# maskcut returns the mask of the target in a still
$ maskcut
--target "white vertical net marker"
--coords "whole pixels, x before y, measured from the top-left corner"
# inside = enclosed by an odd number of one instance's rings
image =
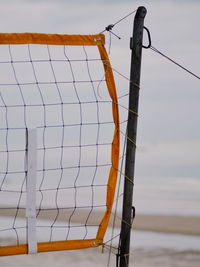
[[[36,188],[37,166],[37,132],[36,128],[34,129],[28,129],[27,132],[27,190],[26,207],[27,229],[27,233],[28,253],[31,254],[36,253],[37,251],[36,228]]]

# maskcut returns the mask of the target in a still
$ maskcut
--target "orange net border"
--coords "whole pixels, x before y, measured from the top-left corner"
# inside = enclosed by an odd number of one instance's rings
[[[93,46],[97,46],[102,60],[105,72],[105,78],[109,94],[111,98],[112,102],[113,119],[115,126],[113,139],[111,153],[111,158],[112,164],[109,175],[108,180],[106,204],[106,210],[99,226],[96,238],[92,239],[78,240],[70,240],[46,242],[39,242],[37,245],[37,251],[40,252],[80,249],[93,247],[97,247],[103,244],[103,239],[110,219],[114,198],[117,179],[119,160],[120,139],[119,132],[120,134],[119,125],[119,114],[117,100],[117,96],[115,84],[112,70],[108,55],[105,48],[105,37],[103,34],[91,35],[74,35],[54,34],[32,33],[0,33],[0,44],[43,44],[54,45]],[[6,246],[0,246],[0,256],[23,254],[28,254],[28,244],[18,244],[20,245]]]

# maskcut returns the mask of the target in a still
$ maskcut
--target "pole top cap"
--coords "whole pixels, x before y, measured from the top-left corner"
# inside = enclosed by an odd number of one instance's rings
[[[147,10],[144,6],[140,6],[140,8],[139,6],[136,13],[136,17],[144,19],[146,15],[147,11]]]

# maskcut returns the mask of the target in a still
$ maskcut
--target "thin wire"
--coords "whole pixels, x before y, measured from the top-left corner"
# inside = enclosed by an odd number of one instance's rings
[[[122,172],[121,171],[121,170],[117,168],[113,165],[111,166],[116,170],[121,174],[122,174],[122,177],[123,175],[125,179],[126,179],[134,185],[134,178],[132,179],[130,178]]]
[[[119,129],[118,129],[122,135],[124,135],[128,141],[129,140],[132,144],[133,143],[135,147],[137,147],[136,142],[133,140],[125,133]]]
[[[115,26],[116,25],[131,15],[137,11],[137,9],[133,11],[128,14],[113,24]]]
[[[110,30],[109,32],[109,44],[108,53],[110,56],[111,50],[112,40],[112,36]]]
[[[123,17],[117,21],[113,24],[111,24],[112,28],[110,30],[114,27],[115,26],[127,18],[133,14],[137,11],[137,9],[133,11]],[[109,31],[107,28],[106,30],[107,27],[102,31],[99,33],[104,33],[105,31]]]
[[[127,80],[135,86],[139,88],[141,87],[136,83],[128,78],[128,77],[121,73],[110,65],[108,61],[109,60],[103,60],[103,63],[109,67],[115,72],[125,79]]]
[[[116,257],[116,252],[113,250],[118,250],[118,248],[110,245],[103,244],[102,246],[102,250],[103,252],[104,248],[110,251],[111,249],[111,254],[115,255]]]
[[[116,219],[117,219],[129,226],[131,229],[133,226],[133,225],[129,223],[125,220],[120,217],[121,216],[116,215]],[[113,213],[112,212],[112,214],[113,214]]]
[[[118,237],[119,236],[121,235],[119,234],[116,235],[107,241],[103,243],[104,245],[110,242],[114,239]]]
[[[179,67],[193,76],[198,79],[200,79],[200,76],[197,75],[192,72],[183,66],[167,56],[167,55],[164,54],[156,48],[152,46],[151,45],[150,49],[164,57]]]
[[[176,65],[190,74],[194,77],[198,79],[200,79],[200,76],[197,75],[191,71],[174,60],[170,58],[166,55],[164,54],[156,48],[152,46],[149,48],[151,49],[155,52],[161,55]],[[109,25],[102,31],[99,33],[105,33],[103,32],[108,31],[110,34],[110,39],[111,37],[111,33],[115,35],[116,36],[111,30],[112,30],[115,25],[116,27],[116,25],[124,20],[137,11],[137,9],[129,13],[125,16],[120,19],[114,23]],[[110,41],[110,45],[111,47],[111,39]],[[117,36],[120,40],[121,38]],[[109,49],[109,54],[110,52],[110,48]],[[120,72],[119,74],[121,75]]]
[[[115,207],[113,223],[112,227],[112,231],[111,238],[115,237],[114,236],[114,232],[115,226],[117,215],[118,202],[120,194],[120,188],[122,176],[123,175],[122,172],[123,167],[124,163],[124,158],[123,156],[121,163],[120,169],[120,173],[118,185],[118,189],[117,194]],[[110,266],[110,261],[112,250],[112,238],[111,240],[111,244],[110,246],[108,259],[107,266],[108,267]],[[127,141],[126,137],[124,137],[123,154],[125,154],[126,145],[126,141]],[[127,133],[127,130],[126,131]]]
[[[134,114],[135,116],[139,116],[138,113],[133,110],[128,108],[123,105],[122,105],[118,102],[116,103],[117,102],[112,102],[117,104],[119,105],[119,106]]]
[[[156,48],[152,46],[150,46],[150,50],[151,49],[155,52],[161,55],[179,67],[190,74],[194,77],[198,79],[200,79],[200,76],[199,76],[188,69],[177,62],[166,55],[164,54]],[[136,9],[120,19],[120,20],[117,21],[113,24],[108,25],[104,30],[99,33],[105,33],[103,32],[108,31],[110,34],[110,39],[111,37],[111,33],[115,35],[116,36],[111,30],[112,30],[114,26],[115,26],[122,21],[137,11],[137,9]],[[110,40],[110,45],[111,47],[111,38]],[[121,38],[117,36],[120,40]],[[110,52],[110,48],[109,49],[109,54]],[[119,74],[121,75],[120,72]]]

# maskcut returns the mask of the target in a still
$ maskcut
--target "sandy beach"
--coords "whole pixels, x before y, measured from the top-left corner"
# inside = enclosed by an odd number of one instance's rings
[[[170,215],[152,214],[146,215],[148,214],[136,214],[133,225],[133,229],[137,230],[158,232],[169,233],[183,234],[190,235],[200,235],[200,217],[192,216],[176,216]],[[89,210],[80,210],[74,214],[72,218],[71,223],[83,223],[87,217]],[[93,211],[91,214],[87,223],[90,224],[94,224],[94,225],[98,224],[103,216],[103,212],[99,211]],[[39,219],[51,221],[55,218],[55,212],[50,211],[40,212]],[[60,213],[58,219],[60,221],[66,221],[70,214],[68,210],[63,213]],[[13,215],[12,212],[14,211],[7,209],[1,211],[1,216],[8,217]],[[121,224],[120,214],[117,214],[115,221],[115,225],[118,229]],[[26,211],[22,210],[18,213],[18,217],[25,217],[25,212]],[[114,225],[113,224],[113,220],[114,216],[112,213],[110,221],[110,226]]]
[[[157,232],[172,233],[181,234],[196,235],[200,235],[200,217],[179,216],[159,215],[136,215],[133,226],[134,229],[140,230],[144,230]]]
[[[87,250],[72,251],[68,251],[56,252],[32,255],[22,255],[18,256],[4,257],[0,258],[0,263],[1,267],[23,267],[42,266],[55,267],[72,266],[72,267],[84,265],[85,266],[90,267],[94,266],[99,267],[107,266],[108,260],[108,252],[102,253],[100,249],[85,249]],[[130,258],[130,266],[145,267],[157,267],[155,266],[169,267],[173,266],[180,267],[199,267],[200,257],[200,251],[183,251],[168,249],[144,249],[140,248],[132,251],[132,254]],[[116,266],[115,260],[115,256],[113,254],[109,266]]]

